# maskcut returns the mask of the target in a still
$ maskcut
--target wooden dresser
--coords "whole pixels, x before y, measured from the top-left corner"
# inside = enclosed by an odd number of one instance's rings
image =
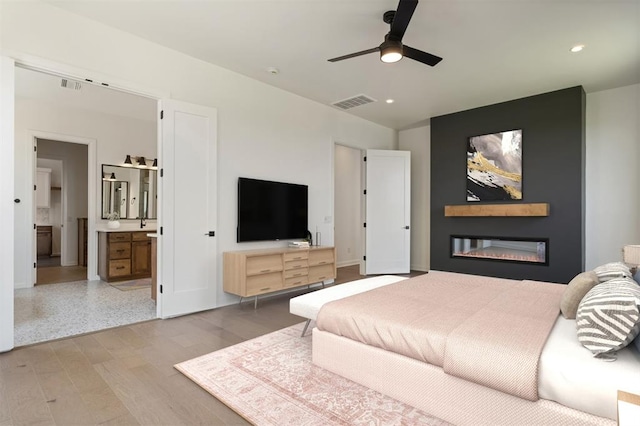
[[[109,282],[151,277],[151,239],[147,235],[148,231],[99,231],[98,248],[98,272],[102,280]]]
[[[325,281],[336,277],[335,247],[314,247],[306,249],[287,248],[225,252],[223,256],[224,269],[223,284],[224,291],[244,297],[264,295],[269,293]]]

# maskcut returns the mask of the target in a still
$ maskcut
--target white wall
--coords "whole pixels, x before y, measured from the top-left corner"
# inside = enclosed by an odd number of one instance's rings
[[[335,244],[337,255],[337,266],[339,267],[359,264],[362,257],[363,224],[361,214],[362,185],[361,181],[362,161],[362,151],[360,150],[340,145],[335,145],[335,192],[334,196],[335,200],[334,212],[335,218]]]
[[[621,261],[621,249],[626,244],[640,244],[640,84],[587,94],[586,144],[586,269],[591,269],[601,264],[613,261]]]
[[[31,170],[34,155],[30,131],[36,131],[59,135],[58,141],[69,140],[64,136],[91,138],[97,140],[96,176],[89,184],[89,190],[96,192],[96,209],[99,219],[101,211],[101,164],[122,164],[126,154],[143,155],[153,158],[157,150],[156,121],[148,121],[112,115],[81,109],[67,108],[37,100],[18,98],[15,103],[15,195],[24,201],[16,206],[14,234],[23,238],[15,238],[14,250],[15,256],[15,288],[30,287],[33,246],[33,239],[25,237],[32,234],[32,213],[33,205],[31,196],[33,176]],[[73,207],[67,215],[67,223],[69,230],[76,229],[77,217],[87,217],[86,203],[83,207]],[[73,253],[77,243],[77,231],[68,234],[66,241],[68,253]],[[65,159],[60,157],[61,153],[41,151],[40,154],[49,158]],[[156,101],[149,100],[150,118],[155,119]],[[81,190],[75,176],[67,177],[77,191]],[[86,183],[87,170],[85,158],[84,175],[81,179]],[[130,225],[134,228],[137,223],[133,221]],[[66,161],[76,161],[75,156]]]
[[[324,245],[333,245],[333,140],[340,140],[358,148],[393,149],[396,142],[396,132],[325,105],[319,104],[224,69],[45,4],[32,2],[3,2],[0,39],[3,51],[18,57],[30,55],[87,70],[87,77],[98,75],[109,81],[130,83],[132,87],[153,88],[170,94],[173,99],[218,108],[218,226],[216,234],[218,242],[218,301],[221,306],[238,300],[222,291],[222,251],[267,247],[275,243],[235,243],[237,177],[242,176],[309,184],[309,225],[311,229],[320,228]],[[114,156],[109,162],[120,159],[111,151],[106,157]],[[193,189],[197,196],[197,183]]]
[[[399,132],[399,150],[410,151],[411,155],[411,257],[410,262],[412,270],[428,271],[430,267],[430,125]]]

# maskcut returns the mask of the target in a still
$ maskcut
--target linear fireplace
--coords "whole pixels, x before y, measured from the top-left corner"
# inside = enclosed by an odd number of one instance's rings
[[[549,263],[548,249],[549,239],[514,238],[512,237],[507,238],[497,237],[472,236],[451,235],[451,257],[456,258],[475,259],[545,265]]]

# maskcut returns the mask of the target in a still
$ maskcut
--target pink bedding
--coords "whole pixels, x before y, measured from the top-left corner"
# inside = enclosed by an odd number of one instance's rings
[[[540,352],[559,312],[560,299],[565,286],[547,283],[501,279],[435,271],[427,274],[377,289],[325,304],[318,314],[317,327],[323,330],[441,367],[448,373],[480,384],[530,400],[537,400],[537,371]]]

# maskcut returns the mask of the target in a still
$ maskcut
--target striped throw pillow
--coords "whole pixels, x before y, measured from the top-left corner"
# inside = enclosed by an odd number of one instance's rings
[[[594,270],[600,282],[604,282],[614,278],[618,278],[623,277],[628,278],[632,278],[632,274],[628,266],[621,262],[612,262],[597,267]]]
[[[640,332],[640,286],[633,280],[626,278],[615,278],[600,284],[596,286],[588,292],[579,304],[576,321],[578,340],[597,357],[605,357],[623,348],[633,341]]]

